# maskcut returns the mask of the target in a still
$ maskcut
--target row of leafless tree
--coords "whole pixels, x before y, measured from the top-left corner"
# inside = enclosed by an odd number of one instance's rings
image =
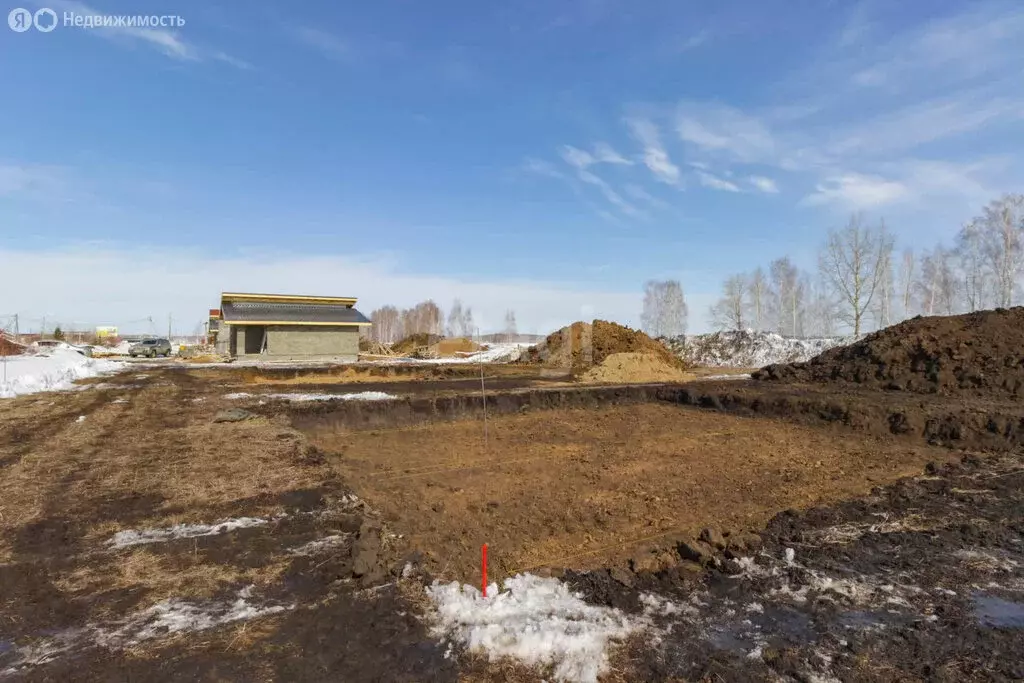
[[[432,300],[423,301],[410,308],[400,309],[391,305],[386,305],[372,311],[369,317],[372,324],[368,333],[371,339],[388,344],[396,342],[410,335],[421,333],[454,337],[473,337],[479,335],[479,330],[474,322],[472,308],[455,299],[446,317],[440,307]],[[509,339],[516,337],[517,333],[516,319],[514,311],[510,310],[505,313],[505,324],[503,334]]]
[[[898,264],[894,262],[894,238],[882,221],[870,226],[861,214],[853,215],[843,229],[830,231],[820,251],[818,274],[803,273],[786,256],[772,261],[766,273],[761,267],[751,273],[731,275],[723,282],[721,298],[711,307],[712,321],[722,329],[755,329],[776,331],[787,336],[825,336],[837,333],[841,325],[855,334],[917,315],[951,314],[994,307],[1008,307],[1020,300],[1024,265],[1024,195],[1010,194],[988,204],[980,215],[963,225],[952,248],[941,245],[917,255],[910,247],[901,252]]]

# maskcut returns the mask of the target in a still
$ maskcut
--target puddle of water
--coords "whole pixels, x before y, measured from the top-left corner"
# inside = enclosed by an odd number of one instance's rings
[[[993,628],[1024,628],[1024,603],[1015,602],[984,594],[976,594],[973,598],[975,615],[982,626]]]

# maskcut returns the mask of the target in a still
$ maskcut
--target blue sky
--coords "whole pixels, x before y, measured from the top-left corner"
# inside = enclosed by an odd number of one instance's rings
[[[446,308],[456,295],[474,307],[481,328],[498,328],[506,308],[515,308],[524,331],[544,332],[577,318],[597,315],[636,324],[644,279],[680,278],[691,302],[691,330],[707,329],[707,309],[725,276],[787,254],[809,269],[825,233],[857,209],[886,220],[903,245],[926,247],[948,238],[990,198],[1022,187],[1021,142],[1024,138],[1024,7],[1018,2],[832,2],[767,0],[713,3],[656,1],[304,3],[243,2],[22,2],[8,4],[83,14],[175,14],[186,20],[180,29],[93,29],[59,26],[51,33],[0,30],[0,269],[32,287],[3,288],[0,313],[124,327],[148,316],[199,322],[221,289],[357,295],[364,309],[434,297]],[[162,283],[140,294],[138,281]]]

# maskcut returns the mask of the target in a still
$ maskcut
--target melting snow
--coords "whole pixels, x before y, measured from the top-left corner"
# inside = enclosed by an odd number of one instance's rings
[[[125,367],[125,363],[91,358],[70,346],[66,345],[47,350],[37,355],[23,355],[6,357],[4,374],[0,372],[0,398],[6,398],[45,391],[56,391],[73,389],[76,380],[98,376],[119,371]]]
[[[218,535],[235,529],[259,526],[266,524],[271,520],[263,518],[241,517],[243,518],[227,519],[212,525],[202,524],[180,524],[160,529],[128,530],[116,533],[107,543],[110,548],[115,549],[144,544],[163,542],[180,538],[189,538]]]
[[[500,594],[496,583],[488,588],[488,597],[484,599],[476,588],[467,585],[435,583],[426,590],[438,609],[438,623],[434,630],[435,636],[451,638],[472,650],[486,652],[490,658],[512,657],[532,666],[552,666],[556,680],[595,683],[608,663],[606,650],[612,642],[620,641],[645,624],[628,618],[618,610],[590,605],[574,594],[560,580],[523,574],[506,579]]]
[[[725,331],[706,334],[671,338],[663,340],[672,351],[685,360],[695,365],[715,367],[762,367],[769,364],[807,361],[828,349],[853,342],[854,337],[789,338],[770,332],[745,330],[741,331]]]
[[[384,400],[396,398],[396,396],[382,392],[374,391],[365,391],[356,393],[336,394],[314,393],[291,393],[255,394],[240,392],[226,394],[225,398],[233,400],[258,397],[262,399],[278,399],[296,402],[342,400]]]
[[[257,605],[250,602],[252,586],[240,590],[235,600],[229,603],[195,602],[174,598],[163,601],[124,620],[108,625],[92,625],[60,632],[51,637],[29,645],[16,648],[17,658],[11,665],[0,671],[0,675],[10,675],[26,668],[48,662],[79,648],[91,645],[97,645],[112,649],[129,647],[145,641],[176,633],[206,630],[220,625],[262,617],[292,609],[295,605]]]
[[[345,535],[332,535],[311,541],[288,551],[290,555],[299,556],[311,556],[336,547],[343,544],[346,540],[347,534]]]

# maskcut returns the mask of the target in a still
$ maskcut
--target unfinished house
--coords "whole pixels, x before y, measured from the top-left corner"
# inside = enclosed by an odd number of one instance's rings
[[[242,359],[293,360],[321,359],[352,362],[357,361],[360,331],[371,322],[355,308],[356,298],[224,292],[221,296],[220,323],[216,344],[218,352]]]

